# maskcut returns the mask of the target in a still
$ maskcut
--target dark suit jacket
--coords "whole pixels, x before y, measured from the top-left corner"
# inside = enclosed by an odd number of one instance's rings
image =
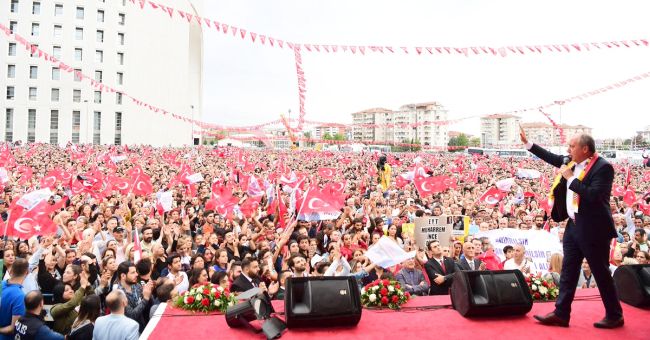
[[[612,165],[603,158],[599,157],[583,180],[574,179],[569,188],[580,196],[578,212],[575,216],[575,231],[578,239],[587,241],[606,242],[617,236],[609,204],[613,180],[615,174]],[[566,181],[563,177],[561,181],[554,191],[555,201],[551,216],[556,222],[566,220],[568,216],[566,209]],[[561,167],[564,156],[554,154],[533,143],[531,152],[546,162],[556,167]]]
[[[247,278],[242,275],[244,274],[242,274],[234,280],[231,286],[231,291],[234,292],[244,292],[255,287]],[[254,278],[253,280],[259,287],[259,282],[260,282],[258,278]]]
[[[467,259],[463,257],[463,258],[459,260],[456,264],[458,266],[457,270],[472,270],[469,265]],[[475,258],[473,261],[474,261],[474,270],[479,270],[480,266],[482,262],[480,259]]]
[[[447,257],[443,257],[443,262],[445,266],[445,271],[443,272],[442,268],[439,262],[432,258],[428,260],[425,264],[425,270],[430,281],[429,295],[444,295],[449,294],[449,290],[453,281],[453,277],[456,271],[456,265],[453,259]],[[437,274],[441,275],[445,277],[445,281],[440,285],[436,284],[434,280]]]

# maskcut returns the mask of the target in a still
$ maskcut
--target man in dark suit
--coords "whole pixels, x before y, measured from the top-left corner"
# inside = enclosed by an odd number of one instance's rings
[[[439,241],[432,241],[427,245],[431,254],[431,258],[425,263],[425,270],[430,281],[429,295],[445,295],[449,294],[449,290],[453,281],[453,277],[456,271],[456,265],[453,259],[443,256],[441,247]]]
[[[560,293],[555,305],[555,311],[544,316],[534,316],[541,324],[568,327],[571,309],[583,259],[587,260],[597,283],[606,311],[605,319],[593,324],[598,328],[614,328],[623,326],[624,322],[621,308],[608,264],[611,239],[617,236],[609,205],[610,195],[615,172],[611,164],[595,154],[595,143],[592,137],[586,134],[577,135],[569,141],[568,151],[571,157],[571,163],[564,156],[554,154],[528,141],[522,128],[519,136],[529,151],[546,162],[560,169],[561,181],[552,190],[555,201],[551,216],[557,222],[568,220],[563,239],[563,248],[564,256],[560,282]]]
[[[244,258],[241,265],[242,267],[242,273],[232,282],[231,289],[232,292],[244,292],[250,289],[260,286],[260,281],[258,276],[260,268],[258,260],[254,258]]]
[[[475,256],[476,252],[474,244],[471,242],[465,242],[463,245],[463,256],[456,264],[458,268],[456,270],[486,270],[485,263],[483,263],[480,259],[476,259]]]

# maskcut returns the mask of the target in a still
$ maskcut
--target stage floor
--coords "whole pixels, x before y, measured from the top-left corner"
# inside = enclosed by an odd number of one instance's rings
[[[429,306],[450,306],[450,296],[435,296],[417,297],[407,303],[402,311],[380,310],[363,310],[362,317],[357,327],[350,328],[292,329],[283,332],[282,339],[331,338],[366,339],[394,339],[401,336],[407,336],[411,339],[428,339],[453,337],[491,339],[514,338],[539,339],[650,339],[650,309],[640,309],[622,303],[626,326],[613,330],[595,329],[592,324],[604,317],[604,308],[597,289],[578,290],[573,307],[570,328],[551,327],[539,325],[532,317],[536,314],[545,314],[553,310],[553,303],[535,303],[532,310],[527,315],[515,317],[465,318],[453,309],[447,308],[433,309]],[[193,314],[167,305],[149,324],[140,339],[175,339],[179,340],[200,339],[265,339],[262,333],[256,334],[248,329],[234,329],[227,326],[224,315]],[[273,304],[277,312],[283,311],[284,307],[282,300]]]

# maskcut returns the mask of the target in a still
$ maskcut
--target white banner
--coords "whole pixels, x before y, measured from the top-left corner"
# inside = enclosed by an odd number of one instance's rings
[[[557,236],[542,230],[521,230],[520,229],[497,229],[477,233],[474,238],[488,237],[494,248],[495,253],[504,261],[506,256],[503,253],[503,248],[508,245],[523,244],[526,250],[526,257],[530,258],[535,264],[533,270],[543,273],[548,272],[548,260],[553,253],[562,253],[562,246]]]
[[[43,188],[45,189],[36,190],[28,193],[22,196],[16,203],[21,206],[25,208],[26,210],[30,210],[38,204],[44,200],[46,200],[53,195],[49,188]]]
[[[196,173],[186,177],[190,184],[193,184],[199,182],[204,181],[204,178],[201,173]]]
[[[399,264],[408,259],[415,257],[417,251],[406,252],[394,241],[386,236],[382,236],[377,243],[369,248],[365,255],[373,263],[384,268],[387,268]]]

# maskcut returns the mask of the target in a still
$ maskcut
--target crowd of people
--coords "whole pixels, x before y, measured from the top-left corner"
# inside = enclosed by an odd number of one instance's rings
[[[0,337],[7,340],[17,335],[22,339],[103,339],[137,339],[161,303],[168,302],[196,284],[211,282],[235,293],[259,286],[275,299],[283,299],[286,280],[291,277],[314,276],[355,276],[360,287],[378,278],[395,278],[412,295],[448,294],[455,270],[488,270],[480,255],[494,249],[490,238],[472,236],[479,232],[497,229],[547,230],[561,242],[565,223],[550,220],[545,206],[555,170],[538,159],[472,155],[461,152],[376,154],[305,151],[280,151],[198,147],[177,149],[168,148],[70,145],[64,148],[45,144],[0,145],[0,214],[7,235],[8,221],[17,201],[26,193],[43,188],[45,177],[54,170],[70,176],[55,181],[49,203],[54,209],[48,217],[56,224],[56,232],[23,239],[14,235],[0,241],[3,263],[0,308]],[[647,209],[650,182],[644,180],[643,164],[618,164],[614,184],[633,190],[638,200],[626,203],[622,196],[613,195],[610,202],[619,237],[611,257],[612,272],[622,264],[649,263],[650,213]],[[470,217],[469,235],[452,238],[448,247],[436,241],[419,250],[412,233],[403,231],[402,224],[412,223],[417,216],[462,215]],[[336,183],[343,207],[334,219],[310,221],[297,217],[296,200],[309,188],[322,187]],[[113,176],[130,179],[137,167],[150,178],[151,192],[123,191],[116,186],[93,193],[88,190],[74,194],[72,181],[89,181],[87,174],[103,174],[105,183]],[[417,251],[416,257],[386,269],[371,262],[365,253],[385,235],[406,251]],[[519,269],[526,273],[536,272],[522,244],[506,246],[500,268]],[[412,181],[415,176],[449,175],[458,185],[430,195],[421,195]],[[499,180],[516,178],[500,204],[488,204],[479,198]],[[548,276],[559,283],[563,255],[558,253],[550,255]],[[580,288],[596,287],[586,261],[578,284]],[[540,178],[517,178],[517,169],[538,169]],[[172,191],[171,208],[162,207],[160,193]],[[186,181],[186,174],[202,174],[198,181]],[[332,175],[321,176],[321,168],[336,169]],[[224,195],[232,194],[233,200],[222,202]]]

